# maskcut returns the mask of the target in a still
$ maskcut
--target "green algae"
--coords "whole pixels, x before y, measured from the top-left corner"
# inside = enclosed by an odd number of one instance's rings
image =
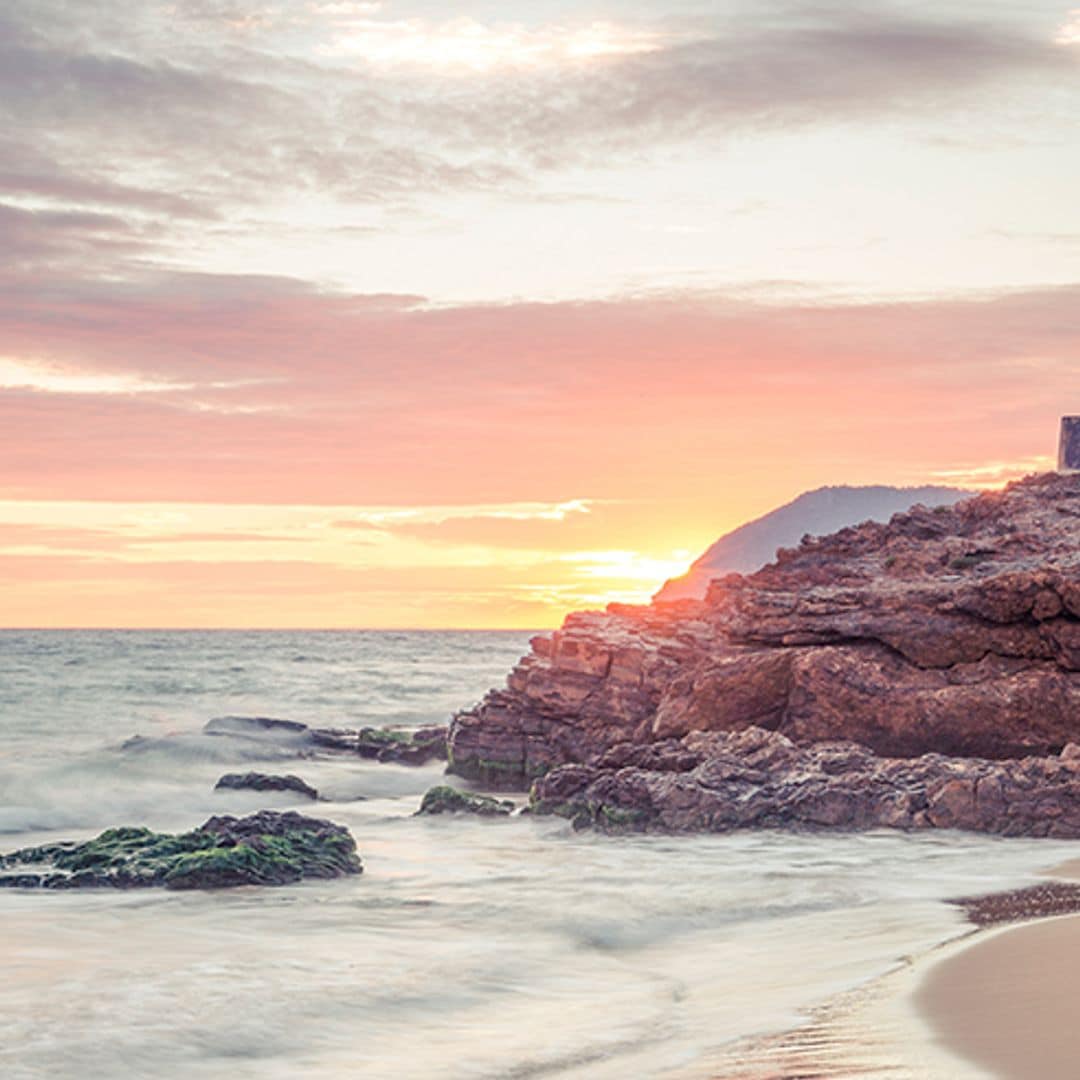
[[[170,889],[219,888],[244,884],[283,885],[309,878],[330,878],[363,871],[352,836],[341,826],[294,813],[261,812],[247,818],[217,817],[185,834],[156,833],[140,826],[109,829],[88,842],[54,844],[17,851],[0,858],[0,885],[33,886],[47,888],[103,887],[127,888],[160,885]]]
[[[572,798],[565,801],[545,800],[539,797],[534,789],[530,794],[530,811],[538,815],[562,817],[568,820],[576,831],[593,828],[610,833],[639,832],[646,831],[655,824],[653,815],[649,811],[638,808],[627,808],[590,800]]]
[[[461,791],[448,785],[439,785],[429,790],[423,797],[420,808],[417,813],[421,815],[433,815],[445,813],[470,813],[482,816],[507,816],[514,810],[515,804],[508,800],[499,800],[489,796],[475,794]]]

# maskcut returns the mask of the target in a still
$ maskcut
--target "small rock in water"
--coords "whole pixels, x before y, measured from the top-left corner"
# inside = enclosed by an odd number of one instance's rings
[[[300,778],[292,774],[281,776],[271,775],[253,772],[242,774],[226,774],[219,779],[215,786],[215,790],[287,791],[292,791],[316,801],[320,797],[317,790]]]
[[[464,792],[447,785],[440,785],[429,790],[423,797],[418,815],[429,815],[464,812],[484,816],[506,816],[513,812],[515,805],[512,801],[496,799],[492,797]]]
[[[363,872],[353,836],[343,826],[291,812],[262,811],[249,817],[216,816],[185,835],[156,833],[147,828],[125,827],[111,829],[84,843],[65,842],[24,849],[0,857],[0,886],[60,889],[87,887],[129,888],[159,886],[169,889],[210,889],[252,884],[284,885],[310,878],[326,879]]]
[[[353,729],[323,728],[311,729],[309,735],[313,744],[323,749],[352,753],[357,752],[357,731]]]
[[[266,717],[224,716],[212,719],[205,724],[203,730],[207,734],[237,734],[255,736],[268,734],[279,735],[299,735],[308,731],[308,726],[300,722]]]
[[[447,727],[434,726],[412,730],[405,730],[365,727],[357,733],[356,750],[362,757],[375,759],[380,762],[413,765],[420,765],[432,760],[447,760]]]

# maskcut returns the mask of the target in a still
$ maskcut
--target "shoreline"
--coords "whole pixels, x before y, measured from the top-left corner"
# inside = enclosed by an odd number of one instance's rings
[[[990,929],[979,928],[964,941],[963,947],[938,959],[925,973],[911,995],[911,1004],[922,1020],[927,1036],[985,1073],[1009,1080],[1073,1080],[1080,1051],[1080,1031],[1075,1022],[1074,1002],[1078,979],[1074,958],[1080,950],[1080,903],[1059,911],[1057,906],[1067,904],[1080,877],[1080,860],[1072,860],[1047,870],[1048,885],[984,898],[982,910],[993,914],[995,908],[1011,909],[1021,918]],[[1025,917],[1025,906],[1014,899],[1025,892],[1029,898],[1040,893],[1048,899],[1048,908]]]
[[[911,1001],[923,1022],[927,1036],[986,1075],[1009,1080],[1074,1080],[1080,1048],[1080,1032],[1075,1024],[1076,952],[1080,945],[1080,914],[1072,913],[981,931],[954,953],[940,959],[923,975]]]
[[[969,927],[923,952],[900,958],[893,969],[836,995],[807,1013],[805,1023],[770,1035],[740,1041],[709,1069],[709,1080],[958,1080],[987,1080],[986,1070],[937,1039],[916,1005],[917,993],[930,970],[971,949],[975,937],[1002,932]]]
[[[1070,959],[1080,950],[1080,865],[1080,858],[1043,871],[1046,883],[952,901],[969,921],[954,934],[921,952],[899,958],[893,969],[839,994],[806,1013],[805,1023],[772,1034],[738,1041],[709,1069],[710,1080],[990,1080],[1073,1080],[1080,1051],[1080,1027],[1073,1035],[1073,994],[1079,978]]]

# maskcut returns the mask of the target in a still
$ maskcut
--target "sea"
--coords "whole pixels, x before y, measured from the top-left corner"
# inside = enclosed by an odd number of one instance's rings
[[[504,680],[531,635],[517,632],[5,631],[0,633],[0,852],[57,839],[84,839],[117,824],[186,831],[214,814],[294,807],[349,827],[365,862],[363,876],[277,888],[250,887],[212,892],[0,890],[0,1078],[200,1078],[442,1080],[765,1077],[753,1067],[760,1041],[805,1023],[825,1002],[881,977],[908,959],[966,931],[950,898],[1030,883],[1037,872],[1080,852],[1080,844],[998,839],[961,834],[739,832],[712,836],[611,836],[575,831],[565,821],[524,815],[499,820],[414,816],[424,790],[444,780],[441,764],[414,768],[342,758],[278,759],[272,746],[201,733],[206,721],[221,715],[273,716],[325,727],[439,724]],[[296,773],[326,796],[316,805],[289,794],[214,791],[220,774],[247,769]]]

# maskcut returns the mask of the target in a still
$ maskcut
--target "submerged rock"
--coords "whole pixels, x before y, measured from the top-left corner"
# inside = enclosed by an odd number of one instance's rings
[[[207,734],[216,734],[258,736],[274,735],[279,736],[299,736],[308,731],[308,726],[302,722],[266,717],[230,716],[213,718],[205,724],[203,730]]]
[[[357,735],[357,752],[363,757],[385,762],[412,765],[420,765],[435,760],[447,760],[447,729],[444,725],[416,729],[361,728]]]
[[[204,734],[230,736],[302,748],[312,748],[355,755],[385,763],[420,765],[447,758],[447,726],[430,726],[416,729],[363,727],[359,729],[339,728],[312,728],[301,722],[263,717],[226,716],[211,720],[203,728]]]
[[[243,774],[226,774],[217,781],[214,790],[291,791],[316,801],[319,797],[318,791],[299,777],[289,774],[282,776],[250,772]]]
[[[331,878],[363,872],[353,836],[343,826],[291,812],[262,811],[249,817],[215,816],[193,831],[179,835],[154,832],[146,828],[124,827],[111,829],[84,843],[65,842],[24,849],[0,857],[0,886],[58,889],[89,887],[129,888],[159,886],[171,889],[210,889],[252,884],[284,885],[310,878]]]
[[[704,732],[737,732],[753,727],[771,729],[802,745],[844,739],[891,760],[935,753],[996,760],[1055,754],[1068,742],[1080,739],[1080,475],[1047,474],[949,506],[917,507],[885,524],[865,523],[778,553],[776,562],[749,576],[732,575],[713,582],[705,599],[571,614],[559,632],[534,638],[531,652],[513,670],[506,685],[453,719],[449,737],[450,771],[495,786],[520,790],[559,765],[588,765],[619,744],[642,746]]]
[[[505,816],[511,814],[515,808],[515,804],[508,800],[499,800],[492,797],[461,791],[448,785],[440,785],[429,790],[423,797],[417,815],[433,815],[447,813],[469,813],[482,816]]]

